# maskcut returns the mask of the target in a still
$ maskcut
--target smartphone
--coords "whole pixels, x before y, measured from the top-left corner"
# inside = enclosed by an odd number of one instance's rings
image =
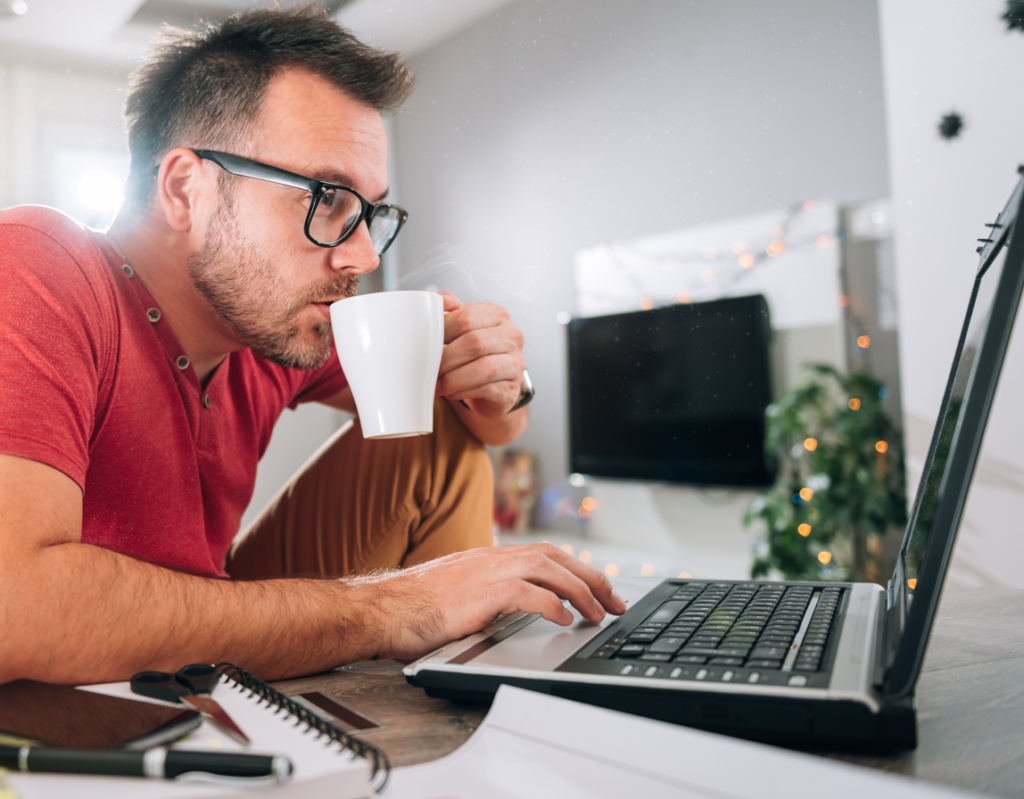
[[[196,711],[167,707],[84,691],[70,687],[25,680],[20,680],[0,685],[0,742],[7,746],[39,744],[64,747],[108,749],[112,748],[145,749],[174,741],[199,727],[203,718]]]

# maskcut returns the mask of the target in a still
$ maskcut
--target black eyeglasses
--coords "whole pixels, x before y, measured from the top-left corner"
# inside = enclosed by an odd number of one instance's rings
[[[306,177],[249,159],[220,152],[205,150],[192,150],[200,158],[212,161],[230,174],[257,179],[292,187],[309,192],[312,196],[304,227],[305,236],[317,246],[329,248],[338,246],[353,234],[362,221],[366,220],[371,239],[378,255],[383,254],[389,247],[408,218],[407,212],[398,206],[385,204],[373,204],[347,186]]]

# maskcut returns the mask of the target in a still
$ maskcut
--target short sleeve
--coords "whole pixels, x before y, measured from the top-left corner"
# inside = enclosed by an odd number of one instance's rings
[[[104,316],[94,282],[71,253],[39,224],[19,223],[17,213],[0,214],[0,409],[0,451],[44,463],[68,475],[84,490],[91,439],[97,424],[97,410],[102,378],[110,358],[110,340],[116,338],[112,309]],[[71,225],[70,220],[48,211],[57,227]],[[75,228],[76,233],[85,238],[89,234]]]

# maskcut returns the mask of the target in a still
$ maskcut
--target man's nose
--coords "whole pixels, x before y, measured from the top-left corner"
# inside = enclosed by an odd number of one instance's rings
[[[341,244],[331,250],[331,267],[338,271],[343,271],[351,275],[358,275],[371,272],[378,267],[380,260],[369,232],[368,222],[363,220],[352,235]]]

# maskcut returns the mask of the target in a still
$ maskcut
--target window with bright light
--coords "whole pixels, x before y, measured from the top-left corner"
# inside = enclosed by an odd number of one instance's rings
[[[129,161],[127,153],[89,148],[63,147],[54,152],[53,174],[58,177],[51,192],[51,205],[68,214],[82,224],[96,228],[106,228],[113,220],[123,200],[124,184],[128,173]]]

